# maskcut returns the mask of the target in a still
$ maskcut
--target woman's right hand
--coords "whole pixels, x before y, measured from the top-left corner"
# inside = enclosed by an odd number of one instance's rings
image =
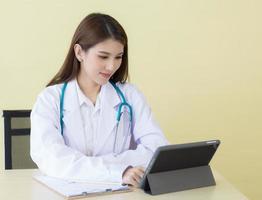
[[[123,177],[123,184],[126,184],[131,185],[135,187],[139,187],[140,182],[144,174],[144,168],[139,166],[138,167],[134,167],[126,168],[128,169],[124,172]]]

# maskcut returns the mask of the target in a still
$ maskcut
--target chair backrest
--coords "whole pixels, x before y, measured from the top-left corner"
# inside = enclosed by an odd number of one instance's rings
[[[21,169],[36,168],[36,166],[32,160],[30,156],[30,116],[31,110],[3,110],[4,124],[4,135],[5,157],[5,169]]]

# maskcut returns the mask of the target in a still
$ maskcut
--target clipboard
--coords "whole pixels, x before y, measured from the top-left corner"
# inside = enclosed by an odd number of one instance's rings
[[[101,195],[115,194],[117,193],[130,192],[134,190],[126,185],[122,185],[121,183],[109,182],[92,182],[77,180],[66,180],[52,177],[45,175],[39,171],[33,174],[33,179],[35,180],[46,187],[67,199],[77,199],[84,198]]]

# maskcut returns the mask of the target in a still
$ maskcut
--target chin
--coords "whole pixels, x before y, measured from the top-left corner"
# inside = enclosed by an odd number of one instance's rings
[[[109,80],[103,79],[105,80],[99,80],[95,82],[101,86],[107,84]]]

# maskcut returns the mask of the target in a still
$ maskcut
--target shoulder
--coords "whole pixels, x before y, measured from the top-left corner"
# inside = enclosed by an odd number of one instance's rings
[[[136,85],[135,85],[131,83],[125,83],[123,84],[118,82],[117,84],[116,82],[116,84],[123,93],[130,94],[137,93],[141,93],[141,92]]]
[[[43,99],[48,99],[49,101],[52,100],[58,100],[60,97],[63,83],[59,84],[57,84],[55,85],[49,86],[42,90],[38,96],[38,98]]]
[[[128,99],[132,102],[142,101],[146,101],[146,99],[141,90],[135,85],[131,83],[126,83],[122,84],[120,83],[115,84],[117,85],[127,99]]]
[[[59,108],[60,96],[61,92],[62,84],[59,84],[55,85],[49,86],[43,89],[37,97],[36,101],[33,106],[31,114],[31,118],[32,122],[38,119],[44,120],[42,119],[53,120],[53,122],[58,123],[60,122],[56,121],[59,119]]]
[[[58,84],[46,87],[38,94],[36,101],[34,105],[34,109],[41,110],[51,109],[52,111],[53,109],[57,110],[59,109],[60,99],[63,83],[62,84]]]

